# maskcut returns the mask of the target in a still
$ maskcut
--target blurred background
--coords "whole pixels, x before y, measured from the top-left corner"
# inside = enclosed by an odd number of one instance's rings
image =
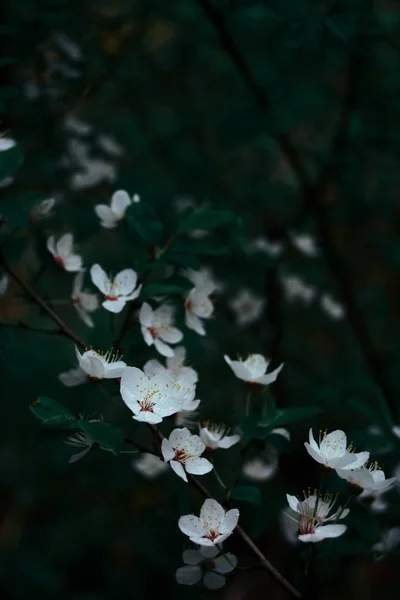
[[[271,390],[279,408],[319,407],[319,414],[288,425],[291,441],[281,436],[258,437],[251,451],[271,462],[271,472],[259,486],[262,504],[237,501],[243,525],[271,561],[298,587],[304,590],[304,549],[282,523],[286,496],[318,485],[319,470],[303,448],[309,429],[344,429],[357,449],[368,449],[390,478],[400,468],[399,441],[392,428],[399,424],[400,244],[399,162],[400,144],[400,6],[397,0],[187,0],[163,2],[152,0],[5,0],[2,6],[0,72],[1,132],[16,140],[25,159],[11,178],[0,164],[0,211],[8,220],[0,232],[6,259],[89,345],[106,348],[116,339],[114,326],[105,310],[94,312],[95,329],[87,329],[70,303],[72,276],[57,268],[46,249],[47,236],[71,231],[87,268],[95,262],[115,271],[132,266],[139,271],[156,247],[167,243],[185,213],[208,204],[235,213],[233,226],[191,231],[189,244],[178,242],[168,268],[207,268],[218,285],[213,295],[216,311],[203,338],[186,329],[184,341],[189,361],[199,373],[200,416],[249,432],[243,419],[246,390],[222,359],[258,351],[285,368]],[[90,384],[69,389],[57,377],[76,365],[72,341],[28,328],[52,329],[53,324],[12,280],[0,298],[0,385],[3,410],[0,440],[0,589],[3,600],[121,600],[159,597],[248,599],[289,597],[259,567],[235,535],[224,546],[238,557],[240,567],[219,591],[179,585],[174,577],[188,543],[177,527],[178,516],[200,509],[201,498],[168,470],[160,473],[140,472],[136,456],[94,451],[75,464],[68,464],[72,449],[63,443],[65,432],[43,431],[28,406],[40,395],[57,399],[73,411],[100,414],[127,433],[135,428],[111,385],[111,398]],[[385,534],[400,524],[399,488],[395,486],[385,496],[353,503],[346,535],[321,546],[315,561],[313,598],[397,598],[398,533]],[[140,246],[131,230],[102,230],[93,209],[120,188],[137,195],[164,227],[160,240]],[[140,367],[156,354],[133,328],[121,348],[128,364]],[[216,466],[229,486],[240,477],[241,450],[239,445],[216,455]],[[56,201],[50,213],[38,215],[31,208],[49,197]],[[218,486],[211,474],[203,478],[216,495]],[[331,491],[346,491],[341,481],[331,481]],[[133,434],[147,444],[146,433],[139,429]]]

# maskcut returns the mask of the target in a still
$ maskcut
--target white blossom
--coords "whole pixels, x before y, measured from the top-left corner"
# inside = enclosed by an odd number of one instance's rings
[[[94,323],[89,313],[95,311],[98,307],[99,303],[97,295],[84,290],[83,289],[84,271],[79,271],[75,277],[73,284],[72,297],[72,301],[79,316],[88,327],[93,328]]]
[[[380,468],[376,462],[368,466],[364,466],[357,469],[336,469],[337,474],[343,479],[347,480],[348,482],[357,487],[368,492],[380,494],[389,489],[396,482],[396,477],[388,479],[385,478],[385,474]]]
[[[318,249],[314,239],[311,235],[304,233],[297,233],[293,231],[288,234],[293,244],[297,250],[307,256],[314,257],[318,255]]]
[[[312,301],[315,296],[316,292],[315,287],[308,284],[298,276],[290,275],[286,275],[281,278],[281,285],[282,285],[285,297],[289,301],[300,300],[308,304]]]
[[[68,115],[64,120],[64,128],[68,131],[80,135],[86,135],[90,133],[92,129],[90,125],[86,123],[72,115]]]
[[[230,306],[235,313],[236,323],[239,326],[246,326],[258,320],[261,316],[266,303],[265,300],[257,296],[249,289],[242,289],[229,303]]]
[[[87,373],[78,366],[67,371],[59,374],[58,378],[63,385],[67,387],[75,387],[84,383],[88,381],[89,377]]]
[[[232,509],[225,513],[223,507],[216,501],[212,499],[207,499],[202,506],[200,513],[200,518],[193,515],[187,515],[183,516],[179,519],[178,526],[183,533],[188,536],[191,541],[201,546],[213,546],[216,544],[220,544],[232,534],[237,525],[239,517],[239,509]]]
[[[264,252],[271,256],[276,257],[282,253],[284,249],[284,244],[280,242],[276,241],[271,241],[265,237],[258,237],[251,242],[249,246],[249,250],[255,251],[259,251]]]
[[[146,453],[142,453],[140,457],[132,461],[132,465],[133,469],[139,473],[144,477],[148,479],[154,479],[159,475],[167,471],[168,467],[161,459],[156,456],[152,454]]]
[[[372,546],[371,550],[375,555],[375,560],[382,560],[383,558],[400,544],[400,527],[394,527],[389,529],[382,534],[381,539]]]
[[[30,214],[31,221],[35,221],[43,219],[50,216],[53,209],[56,203],[56,198],[47,198],[36,204],[32,207]]]
[[[169,462],[171,467],[177,475],[187,482],[186,472],[191,474],[200,475],[208,473],[213,469],[213,465],[207,459],[199,457],[205,451],[205,446],[199,436],[192,434],[186,427],[182,429],[176,429],[171,432],[169,439],[165,438],[163,439],[161,448],[163,457],[165,462]]]
[[[188,328],[203,336],[206,334],[206,333],[202,319],[210,319],[214,310],[214,306],[209,297],[209,293],[208,288],[201,288],[194,287],[187,295],[185,302],[185,323]]]
[[[113,156],[121,156],[124,152],[123,147],[116,141],[114,137],[104,134],[100,134],[97,138],[97,142],[100,148],[105,152]]]
[[[15,140],[11,139],[12,138],[2,137],[0,134],[0,152],[6,151],[16,146],[16,144]]]
[[[287,501],[294,515],[293,518],[298,522],[298,539],[303,542],[318,542],[326,538],[333,538],[338,537],[346,531],[347,527],[341,524],[325,524],[335,520],[345,518],[348,514],[350,510],[339,507],[338,510],[329,516],[336,502],[337,497],[328,495],[322,497],[315,494],[307,496],[301,501],[295,496],[287,495]]]
[[[226,354],[224,357],[226,363],[230,366],[236,377],[250,383],[258,383],[264,385],[268,385],[275,382],[280,372],[284,365],[283,363],[275,370],[267,374],[266,372],[270,363],[260,354],[252,354],[244,361],[240,359],[236,361],[230,359]]]
[[[110,205],[102,204],[96,205],[94,209],[97,215],[100,219],[100,225],[104,228],[110,229],[115,228],[124,217],[127,209],[130,205],[132,201],[128,193],[124,190],[118,190],[112,195]]]
[[[4,273],[0,280],[0,296],[3,296],[6,292],[8,287],[9,281],[9,277],[7,273]]]
[[[87,350],[81,354],[76,346],[76,354],[80,368],[93,379],[104,379],[120,378],[127,366],[125,362],[121,360],[118,354],[111,351],[108,351],[104,353],[94,351],[93,349]]]
[[[183,272],[183,275],[189,279],[193,284],[195,288],[201,289],[205,291],[209,294],[221,289],[222,284],[217,281],[209,268],[203,267],[198,271],[188,269]]]
[[[218,548],[214,546],[201,546],[196,550],[188,549],[183,552],[182,557],[185,566],[176,570],[176,579],[179,584],[186,585],[193,585],[199,582],[203,577],[203,583],[206,588],[211,589],[219,589],[223,587],[226,579],[224,575],[228,574],[234,570],[238,562],[236,556],[231,553],[225,553],[218,556],[219,552]]]
[[[117,274],[114,279],[108,277],[99,264],[95,264],[90,268],[90,273],[93,284],[103,293],[105,299],[102,303],[103,308],[113,313],[117,313],[121,312],[127,302],[136,299],[140,294],[142,286],[136,287],[137,283],[137,273],[132,269],[124,269]]]
[[[345,433],[340,430],[336,430],[328,434],[325,432],[320,432],[319,445],[315,441],[311,427],[309,433],[309,443],[305,442],[305,446],[310,456],[319,463],[327,467],[334,469],[357,469],[362,467],[367,461],[369,457],[369,452],[365,452],[355,453],[351,445],[347,446],[347,438]]]
[[[76,272],[82,270],[82,256],[73,253],[73,235],[69,233],[63,235],[57,242],[54,236],[50,236],[47,241],[47,250],[53,255],[55,262],[69,272]]]
[[[182,398],[179,393],[170,377],[164,373],[159,373],[153,376],[147,376],[139,369],[135,367],[127,367],[122,374],[120,391],[123,400],[128,407],[133,413],[133,419],[154,424],[160,423],[164,418],[173,414],[181,410],[182,404]]]
[[[180,342],[183,337],[182,332],[172,325],[173,321],[173,308],[165,303],[154,311],[148,303],[144,303],[140,309],[139,318],[142,333],[144,340],[148,346],[154,345],[157,351],[168,358],[174,356],[174,350],[167,344],[174,344]]]
[[[323,294],[321,298],[321,307],[324,312],[334,320],[338,320],[343,318],[345,314],[345,310],[341,304],[333,300],[333,298],[328,294]]]
[[[240,440],[240,434],[228,435],[229,431],[225,427],[208,422],[204,423],[203,427],[199,426],[199,431],[200,437],[205,446],[211,449],[215,450],[219,448],[228,449]]]
[[[243,475],[249,479],[256,482],[264,482],[273,478],[278,468],[278,455],[276,451],[271,451],[268,457],[268,460],[258,457],[253,458],[245,462],[242,469]]]

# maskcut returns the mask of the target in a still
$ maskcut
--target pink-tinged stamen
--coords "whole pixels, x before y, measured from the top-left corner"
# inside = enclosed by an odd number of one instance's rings
[[[150,326],[152,327],[148,327],[148,330],[150,334],[153,338],[153,339],[157,339],[159,337],[159,333],[156,327]]]
[[[112,295],[105,295],[106,300],[111,301],[116,301],[118,300],[118,296]]]
[[[153,409],[153,408],[155,405],[155,403],[152,403],[149,399],[145,398],[145,399],[139,402],[140,408],[141,406],[141,411],[146,412],[154,412]]]
[[[64,265],[64,259],[60,256],[58,255],[54,257],[54,259],[57,265],[62,266]]]

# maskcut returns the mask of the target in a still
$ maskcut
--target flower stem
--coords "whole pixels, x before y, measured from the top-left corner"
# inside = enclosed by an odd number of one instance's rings
[[[245,410],[245,415],[246,417],[249,416],[250,412],[251,402],[251,393],[250,389],[247,393],[246,397]]]

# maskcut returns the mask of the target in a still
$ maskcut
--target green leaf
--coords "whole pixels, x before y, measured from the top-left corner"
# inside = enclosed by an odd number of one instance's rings
[[[251,486],[237,486],[230,492],[230,497],[237,500],[241,500],[255,504],[261,505],[262,499],[260,490],[258,488]]]
[[[38,419],[42,421],[42,425],[44,426],[56,428],[78,428],[78,422],[72,413],[65,407],[57,401],[46,397],[40,397],[30,405],[30,410]]]
[[[194,285],[186,278],[176,275],[158,283],[149,283],[144,286],[141,295],[142,298],[151,298],[151,297],[177,294],[182,295],[188,292]]]
[[[261,417],[254,415],[243,417],[240,423],[240,428],[243,434],[243,438],[246,440],[255,439],[265,439],[271,431],[272,427],[267,425],[260,425]]]
[[[123,442],[124,437],[122,431],[103,421],[94,421],[90,422],[82,420],[78,422],[81,430],[94,441],[98,443],[102,449],[111,451],[115,455],[119,453]]]
[[[22,152],[18,146],[16,146],[0,153],[0,180],[14,175],[18,168],[24,160],[24,156]]]
[[[276,411],[273,417],[268,422],[268,427],[275,427],[291,423],[305,419],[311,418],[322,412],[322,409],[316,406],[305,406],[307,407],[292,408],[284,409]],[[262,421],[259,425],[263,425]]]
[[[132,229],[146,241],[152,244],[158,244],[163,229],[162,224],[159,220],[153,208],[150,204],[142,202],[138,203],[132,203],[128,208],[126,212],[126,220],[130,228]]]
[[[25,228],[28,224],[31,210],[34,205],[48,197],[49,196],[42,192],[31,192],[22,193],[19,197],[8,198],[0,203],[0,211],[4,216],[14,227],[21,228]]]
[[[212,230],[222,226],[235,225],[238,223],[238,219],[236,215],[230,211],[226,210],[216,210],[205,207],[188,215],[184,221],[180,225],[178,231],[181,233],[187,232],[193,230]]]

